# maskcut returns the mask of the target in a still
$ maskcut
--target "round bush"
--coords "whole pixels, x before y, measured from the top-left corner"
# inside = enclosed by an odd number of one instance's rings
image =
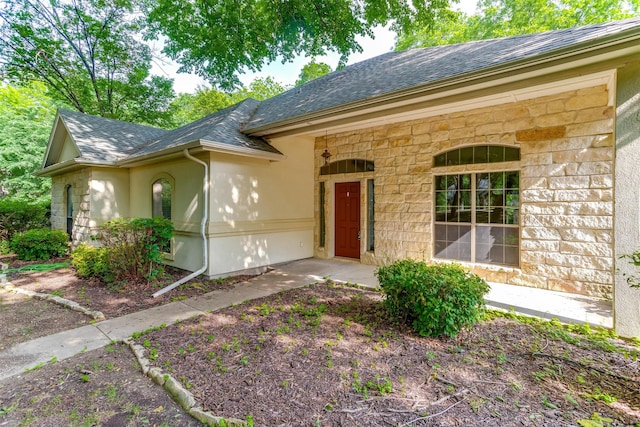
[[[391,317],[410,326],[421,336],[455,336],[463,327],[475,324],[480,318],[484,310],[484,295],[489,291],[489,287],[483,279],[455,264],[432,265],[412,260],[401,260],[390,265],[381,267],[375,272],[385,296],[384,306]]]
[[[11,249],[17,254],[18,259],[31,261],[38,260],[47,260],[56,257],[64,256],[67,252],[69,243],[69,237],[63,230],[52,230],[43,228],[31,230],[21,233],[16,233],[11,240]]]

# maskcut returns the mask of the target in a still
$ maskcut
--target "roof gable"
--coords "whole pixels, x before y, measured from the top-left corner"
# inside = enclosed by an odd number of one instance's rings
[[[338,108],[414,88],[422,87],[445,81],[454,77],[541,57],[572,48],[578,49],[605,37],[629,31],[640,33],[640,17],[626,20],[543,33],[441,46],[388,53],[354,64],[262,102],[246,128],[250,132],[310,114]]]
[[[86,161],[110,163],[123,159],[150,140],[158,137],[168,132],[167,130],[116,120],[65,110],[59,110],[59,117],[80,153],[80,159]]]

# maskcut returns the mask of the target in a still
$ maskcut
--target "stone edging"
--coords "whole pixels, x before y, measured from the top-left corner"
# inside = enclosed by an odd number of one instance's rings
[[[9,282],[2,281],[3,277],[0,277],[0,286],[9,292],[13,292],[45,300],[50,301],[68,308],[82,313],[91,317],[95,321],[102,321],[106,319],[103,313],[99,311],[94,311],[82,306],[74,301],[59,297],[54,295],[36,292],[15,287]]]
[[[137,344],[130,339],[125,339],[123,343],[127,344],[135,356],[140,366],[143,373],[165,389],[180,406],[190,415],[208,426],[214,426],[225,425],[229,427],[246,427],[249,425],[243,420],[216,416],[204,410],[198,406],[193,394],[184,388],[181,383],[170,375],[163,372],[162,369],[155,367],[150,367],[150,362],[145,355],[145,348]]]

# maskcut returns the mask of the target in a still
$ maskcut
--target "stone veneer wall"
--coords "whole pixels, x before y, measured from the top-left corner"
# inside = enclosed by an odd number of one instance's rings
[[[51,224],[53,229],[60,229],[66,231],[66,186],[72,185],[72,197],[74,222],[73,239],[72,243],[74,246],[83,241],[88,240],[91,233],[90,225],[90,202],[89,185],[91,177],[91,171],[88,167],[78,171],[53,177],[52,182]]]
[[[375,161],[375,172],[344,175],[320,176],[320,180],[327,181],[326,218],[331,218],[331,182],[347,180],[362,180],[362,230],[366,230],[366,177],[375,179],[375,253],[362,252],[362,262],[381,263],[406,257],[429,260],[432,256],[433,173],[474,170],[521,170],[521,263],[518,269],[474,264],[473,270],[487,280],[599,296],[611,297],[613,278],[613,195],[612,182],[614,147],[613,107],[606,86],[597,86],[529,100],[331,135],[317,138],[315,146],[316,176],[322,163],[321,154],[326,146],[332,154],[331,162],[355,157]],[[462,146],[487,144],[518,146],[521,150],[521,161],[499,165],[473,165],[432,170],[433,155]],[[318,248],[319,224],[315,225],[316,256],[328,256],[327,248]],[[319,205],[318,186],[316,182],[316,212]],[[327,237],[327,245],[334,244]]]

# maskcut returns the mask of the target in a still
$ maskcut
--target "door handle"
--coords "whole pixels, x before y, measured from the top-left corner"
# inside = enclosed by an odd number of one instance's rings
[[[361,240],[361,231],[359,230],[357,234],[357,239],[360,240]]]

